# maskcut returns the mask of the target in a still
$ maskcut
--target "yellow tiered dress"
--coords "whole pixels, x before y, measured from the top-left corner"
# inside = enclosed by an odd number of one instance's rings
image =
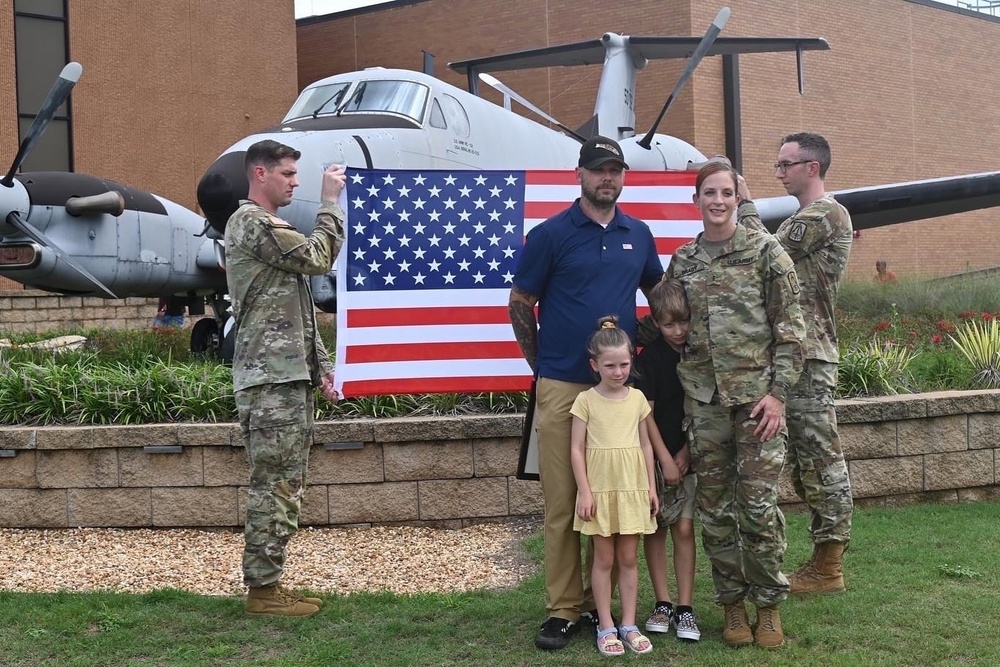
[[[640,390],[631,388],[623,399],[610,399],[599,394],[595,387],[580,393],[570,412],[587,423],[587,443],[586,454],[587,476],[595,500],[596,516],[589,521],[584,521],[578,516],[574,516],[574,529],[586,535],[651,534],[656,530],[655,518],[651,515],[649,501],[649,482],[644,455],[639,442],[638,425],[650,412],[647,400]]]

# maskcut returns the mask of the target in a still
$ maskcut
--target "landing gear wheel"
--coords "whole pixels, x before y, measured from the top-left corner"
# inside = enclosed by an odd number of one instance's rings
[[[223,325],[222,329],[219,353],[220,358],[223,363],[228,366],[232,366],[235,350],[235,341],[236,329],[234,319],[229,315]]]
[[[214,357],[218,355],[220,348],[219,326],[215,319],[209,317],[198,320],[194,325],[191,332],[191,350],[194,354]]]

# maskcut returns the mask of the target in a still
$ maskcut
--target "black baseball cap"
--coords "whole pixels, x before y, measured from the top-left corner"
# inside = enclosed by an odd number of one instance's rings
[[[616,161],[622,164],[625,170],[630,168],[624,160],[621,148],[615,140],[601,136],[594,136],[584,143],[581,148],[578,166],[587,169],[596,169],[608,161]]]

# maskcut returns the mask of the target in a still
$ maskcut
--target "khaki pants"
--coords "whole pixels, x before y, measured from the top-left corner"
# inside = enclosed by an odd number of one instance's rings
[[[570,444],[572,416],[569,412],[577,396],[592,385],[564,382],[540,377],[536,386],[536,423],[538,447],[538,466],[545,506],[544,525],[544,573],[548,600],[547,610],[550,617],[556,617],[575,622],[582,611],[593,609],[595,605],[589,585],[589,569],[581,573],[581,535],[573,530],[577,488],[570,458]]]

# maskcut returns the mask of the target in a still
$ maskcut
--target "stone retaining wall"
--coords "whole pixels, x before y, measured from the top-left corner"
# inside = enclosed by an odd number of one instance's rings
[[[141,329],[150,327],[157,311],[158,299],[132,297],[124,299],[107,299],[94,297],[62,296],[38,290],[2,290],[0,294],[0,332],[21,333],[43,333],[58,329],[76,328],[89,329],[101,328],[120,329]]]
[[[242,526],[249,468],[236,424],[176,424],[166,425],[90,427],[0,427],[0,526],[45,528],[91,526],[127,527]],[[484,416],[337,421],[317,423],[308,474],[309,486],[302,513],[303,525],[404,524],[455,527],[479,520],[538,514],[543,510],[539,483],[515,479],[522,415]],[[838,402],[838,416],[858,506],[999,499],[1000,391],[954,392]],[[784,508],[798,508],[787,478],[781,491]]]

